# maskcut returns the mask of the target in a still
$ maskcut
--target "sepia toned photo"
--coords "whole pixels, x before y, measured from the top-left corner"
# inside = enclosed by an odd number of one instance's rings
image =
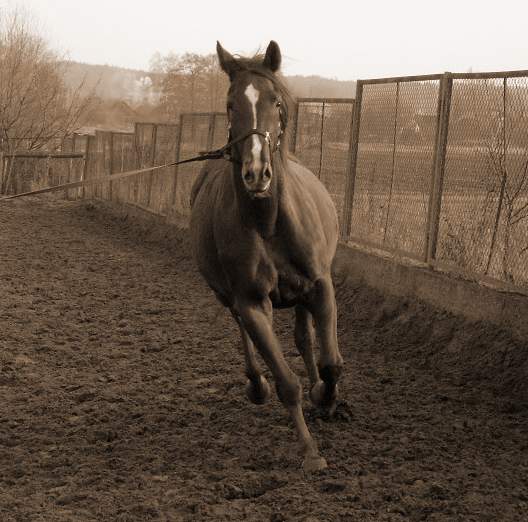
[[[395,522],[399,521],[520,522],[528,520],[528,41],[525,34],[528,9],[522,2],[362,2],[191,2],[102,0],[0,0],[0,522]]]

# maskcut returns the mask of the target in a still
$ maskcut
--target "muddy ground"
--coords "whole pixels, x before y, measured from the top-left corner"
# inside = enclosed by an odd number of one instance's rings
[[[350,284],[338,273],[339,341],[346,364],[337,419],[325,421],[306,403],[308,423],[330,465],[327,471],[304,477],[291,425],[276,398],[261,408],[244,399],[243,363],[239,355],[237,331],[227,313],[214,300],[191,265],[186,232],[146,231],[132,220],[124,220],[102,205],[32,198],[4,203],[0,208],[0,521],[58,521],[330,521],[429,520],[491,521],[528,520],[528,477],[527,344],[488,324],[469,323],[421,304],[382,296],[366,288]],[[291,311],[277,313],[276,325],[291,365],[307,380],[293,345]]]

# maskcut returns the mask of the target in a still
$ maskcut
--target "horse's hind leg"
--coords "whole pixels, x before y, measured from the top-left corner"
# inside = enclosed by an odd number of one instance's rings
[[[267,380],[262,374],[257,360],[257,356],[254,345],[243,325],[239,317],[232,312],[233,316],[237,322],[240,332],[245,361],[245,374],[248,379],[246,386],[246,394],[248,398],[252,403],[260,405],[266,403],[270,396],[270,387]]]
[[[310,309],[314,318],[316,331],[318,336],[320,345],[319,374],[322,380],[315,384],[310,395],[314,403],[322,407],[332,414],[335,409],[337,394],[337,384],[343,365],[343,360],[338,348],[337,337],[337,308],[334,290],[331,278],[329,275],[327,278],[318,280]]]
[[[304,361],[305,366],[309,377],[311,388],[320,380],[313,349],[315,340],[315,334],[313,325],[312,316],[308,309],[301,305],[297,305],[295,309],[295,330],[294,334],[295,342],[297,348]]]

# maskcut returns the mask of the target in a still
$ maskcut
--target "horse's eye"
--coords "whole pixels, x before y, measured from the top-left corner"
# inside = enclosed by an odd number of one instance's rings
[[[276,102],[276,107],[281,107],[281,102],[279,101]]]

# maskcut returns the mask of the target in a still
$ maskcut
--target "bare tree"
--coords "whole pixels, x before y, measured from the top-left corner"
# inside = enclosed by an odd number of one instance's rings
[[[202,55],[194,53],[187,53],[181,54],[170,53],[165,56],[156,53],[151,60],[151,72],[162,73],[161,94],[161,102],[167,115],[173,119],[183,112],[211,112],[224,110],[225,96],[227,89],[227,81],[218,66],[216,55]]]
[[[528,98],[528,91],[526,87],[514,89],[508,88],[506,79],[504,79],[501,98],[502,106],[496,113],[496,131],[494,137],[486,145],[488,171],[491,175],[488,181],[488,193],[494,193],[498,201],[492,232],[491,243],[485,273],[489,272],[493,256],[497,247],[499,227],[502,221],[502,250],[500,256],[501,275],[506,281],[514,282],[513,268],[514,256],[519,258],[528,252],[528,234],[524,233],[528,217],[528,151],[525,136],[526,117],[522,105],[519,101]],[[515,105],[508,101],[508,95],[515,95],[518,101]],[[516,113],[511,113],[514,106]]]
[[[12,153],[18,149],[32,150],[45,148],[62,140],[78,128],[80,119],[91,103],[92,96],[81,96],[83,83],[73,90],[67,88],[63,78],[65,65],[56,53],[51,50],[46,42],[32,27],[27,17],[19,11],[0,11],[0,153]],[[3,176],[1,189],[5,191],[11,172],[6,172]]]

